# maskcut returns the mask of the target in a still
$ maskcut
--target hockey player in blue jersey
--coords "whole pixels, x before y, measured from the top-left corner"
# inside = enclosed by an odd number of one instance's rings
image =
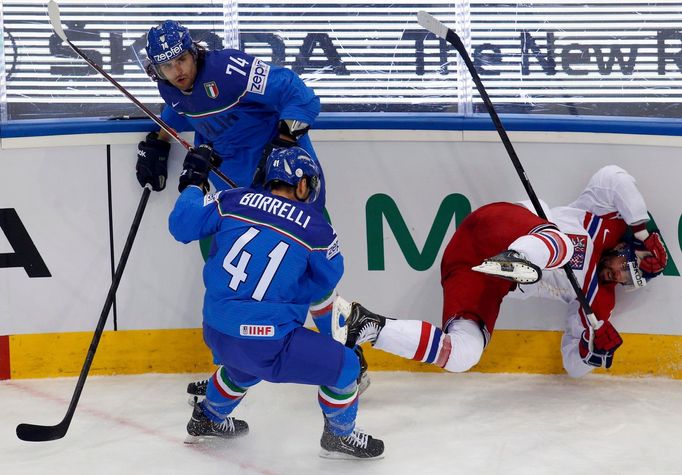
[[[265,189],[239,188],[205,196],[211,148],[199,147],[186,157],[179,187],[181,193],[169,218],[169,230],[177,240],[186,243],[213,235],[213,245],[203,273],[206,288],[203,312],[204,339],[221,367],[209,380],[205,400],[195,403],[193,414],[187,426],[190,442],[202,437],[235,437],[248,433],[248,424],[230,416],[250,387],[262,381],[319,385],[318,400],[324,416],[321,456],[331,458],[377,458],[383,454],[383,442],[354,428],[358,402],[356,381],[360,371],[358,355],[326,335],[303,327],[310,303],[324,296],[337,284],[343,273],[343,261],[335,232],[315,205],[320,193],[320,171],[316,162],[301,147],[277,148],[268,157],[265,169]]]
[[[320,100],[292,70],[267,63],[241,51],[232,49],[209,51],[193,41],[187,28],[172,20],[167,20],[148,32],[146,49],[149,61],[147,72],[156,81],[161,96],[166,104],[160,117],[175,130],[195,130],[195,145],[207,144],[211,146],[223,172],[240,186],[251,185],[256,170],[264,155],[264,151],[274,146],[287,146],[296,145],[305,149],[312,158],[317,161],[310,139],[306,133],[320,112]],[[162,131],[160,136],[151,133],[145,141],[140,143],[137,176],[141,184],[150,183],[157,192],[165,187],[169,135]],[[321,194],[316,205],[321,209],[325,206],[324,177],[321,175]],[[211,181],[217,189],[224,189],[228,186],[211,174]]]
[[[264,62],[239,50],[229,49],[210,52],[192,40],[189,30],[175,21],[168,20],[149,30],[147,37],[148,74],[157,82],[159,91],[166,105],[161,116],[175,130],[193,129],[195,133],[195,145],[209,145],[213,150],[213,164],[240,186],[262,187],[263,158],[275,147],[288,147],[296,145],[304,149],[317,162],[316,156],[307,133],[320,111],[320,101],[313,91],[291,70]],[[138,145],[137,178],[142,186],[149,183],[155,191],[164,190],[167,176],[167,160],[170,149],[170,136],[162,130],[158,133],[151,133]],[[323,333],[331,334],[331,311],[336,292],[331,288],[331,293],[312,305],[309,310],[318,329]],[[320,169],[320,193],[314,205],[320,210],[324,209],[326,196],[324,175]],[[368,387],[367,366],[359,346],[357,350],[363,365],[361,391]],[[190,383],[189,392],[201,395],[205,382]],[[211,173],[211,181],[216,189],[223,190],[228,186]]]

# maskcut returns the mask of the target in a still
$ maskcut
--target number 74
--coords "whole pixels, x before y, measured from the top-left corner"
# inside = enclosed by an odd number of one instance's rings
[[[229,59],[233,62],[237,64],[238,66],[228,63],[226,70],[226,74],[232,74],[232,71],[235,71],[241,75],[246,76],[245,68],[248,67],[249,63],[246,59],[242,58],[236,58],[230,55]]]

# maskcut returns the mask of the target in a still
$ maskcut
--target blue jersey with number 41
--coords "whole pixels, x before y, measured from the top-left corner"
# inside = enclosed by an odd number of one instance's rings
[[[189,186],[181,193],[169,218],[169,230],[176,240],[186,243],[213,235],[213,244],[203,272],[206,289],[203,312],[205,324],[223,333],[244,338],[281,338],[293,329],[303,325],[311,302],[321,300],[336,286],[343,273],[343,259],[339,251],[338,239],[335,232],[316,208],[311,205],[247,188],[228,190],[205,196],[198,187]]]

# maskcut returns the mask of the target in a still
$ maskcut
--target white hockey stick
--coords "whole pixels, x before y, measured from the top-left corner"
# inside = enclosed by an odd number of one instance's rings
[[[130,100],[162,129],[164,130],[183,146],[186,150],[191,150],[193,147],[179,135],[176,131],[139,101],[103,69],[102,67],[92,60],[82,51],[69,40],[62,26],[59,5],[53,0],[48,1],[48,11],[51,24],[55,32],[63,42],[67,43],[75,53],[79,56],[98,72]],[[237,184],[224,174],[216,167],[210,165],[213,172],[232,188],[236,188]]]
[[[454,46],[462,58],[466,65],[499,135],[535,209],[538,216],[547,220],[546,215],[537,197],[499,117],[496,112],[479,75],[460,37],[451,29],[425,11],[418,11],[418,21],[420,25],[438,37],[444,39]],[[576,294],[577,298],[581,304],[587,320],[594,330],[599,329],[603,323],[596,318],[580,286],[570,265],[567,263],[563,268]]]

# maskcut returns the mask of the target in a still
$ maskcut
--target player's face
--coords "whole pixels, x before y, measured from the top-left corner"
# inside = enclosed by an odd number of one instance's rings
[[[191,89],[196,78],[197,72],[195,57],[188,51],[180,56],[170,61],[163,63],[158,66],[160,72],[172,85],[184,91]]]
[[[625,284],[629,282],[629,276],[627,268],[627,259],[623,256],[616,255],[604,258],[601,264],[601,268],[599,272],[599,279],[600,283],[616,283]]]

